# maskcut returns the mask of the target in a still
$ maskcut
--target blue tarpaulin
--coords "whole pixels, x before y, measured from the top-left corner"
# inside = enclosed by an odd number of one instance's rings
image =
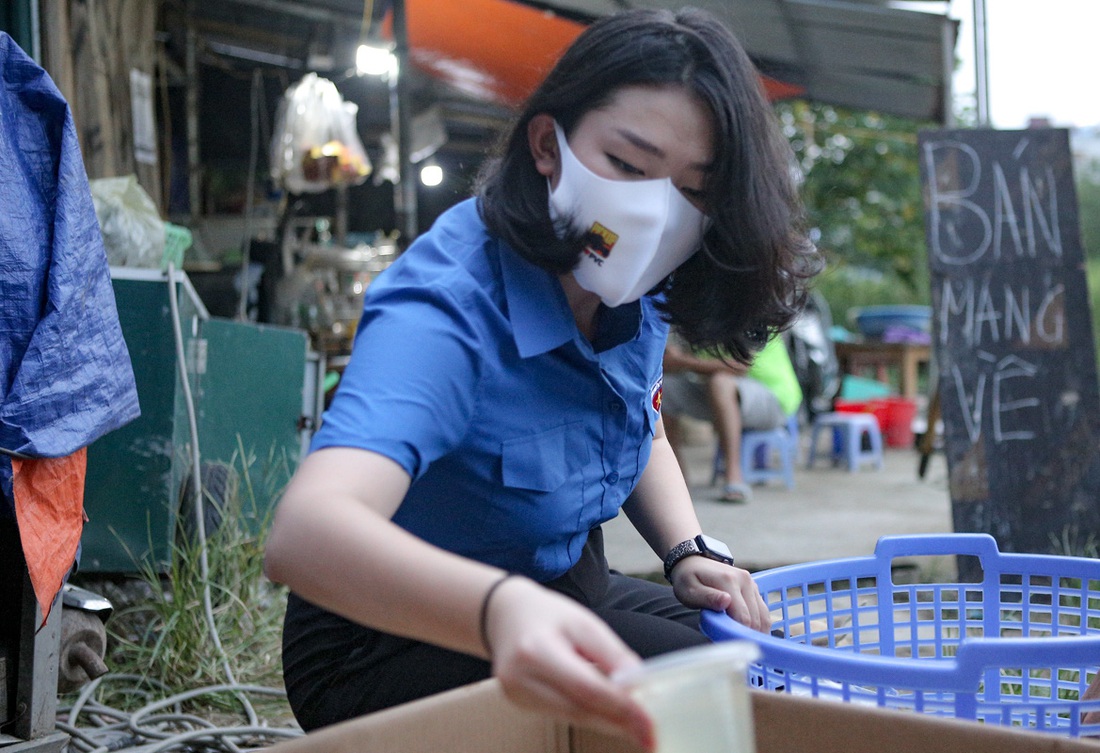
[[[108,265],[70,109],[49,76],[4,33],[0,32],[0,307],[0,449],[35,457],[51,458],[67,456],[139,416],[138,399],[128,351],[120,329]],[[12,470],[10,457],[0,451],[0,517],[12,515]]]

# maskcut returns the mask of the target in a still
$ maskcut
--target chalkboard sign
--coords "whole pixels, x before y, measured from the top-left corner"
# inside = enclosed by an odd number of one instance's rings
[[[919,140],[933,308],[933,330],[954,527],[958,531],[993,534],[1003,551],[1083,553],[1100,537],[1100,407],[1089,303],[1079,231],[1068,134],[1064,129],[1037,129],[1020,131],[952,130],[922,133]]]

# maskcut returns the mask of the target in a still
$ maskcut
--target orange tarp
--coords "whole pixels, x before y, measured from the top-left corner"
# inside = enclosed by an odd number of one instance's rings
[[[406,0],[407,28],[410,59],[415,65],[474,97],[509,104],[521,103],[545,76],[559,56],[585,27],[581,24],[522,4],[505,0],[466,0],[459,2],[432,0]]]
[[[541,81],[564,50],[584,29],[586,25],[510,0],[406,0],[407,30],[410,60],[414,65],[473,97],[509,105],[521,104]],[[766,93],[773,100],[795,97],[805,92],[801,87],[762,77]]]
[[[14,503],[19,532],[33,590],[45,621],[67,574],[74,564],[84,522],[83,500],[86,470],[86,447],[63,458],[12,459]]]

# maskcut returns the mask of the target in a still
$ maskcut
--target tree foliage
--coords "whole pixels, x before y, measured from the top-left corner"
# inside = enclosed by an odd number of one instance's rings
[[[1100,364],[1100,161],[1093,160],[1077,166],[1076,177],[1076,186],[1078,201],[1078,213],[1081,241],[1086,258],[1086,277],[1090,294],[1091,317],[1095,350]]]
[[[925,123],[878,114],[798,101],[777,104],[778,116],[795,153],[798,168],[804,176],[802,194],[814,238],[830,262],[827,277],[843,279],[846,286],[854,279],[877,279],[894,302],[927,301],[928,279],[922,200],[918,164],[917,132]]]
[[[1080,166],[1078,170],[1076,183],[1079,211],[1079,220],[1081,239],[1086,255],[1093,258],[1100,258],[1100,161],[1094,160]]]

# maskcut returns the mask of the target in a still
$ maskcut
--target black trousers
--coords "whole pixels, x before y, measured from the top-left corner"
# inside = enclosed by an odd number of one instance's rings
[[[310,730],[490,677],[490,663],[475,657],[357,625],[291,594],[288,599],[283,639],[284,678],[291,708],[303,729]],[[543,585],[562,593],[589,607],[643,658],[710,642],[699,630],[699,611],[685,607],[674,597],[671,587],[609,571],[604,554],[602,529],[591,530],[580,560],[567,573]]]

